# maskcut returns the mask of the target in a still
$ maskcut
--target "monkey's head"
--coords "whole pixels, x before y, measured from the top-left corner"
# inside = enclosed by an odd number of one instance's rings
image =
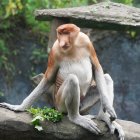
[[[73,48],[73,44],[75,39],[80,31],[80,28],[73,24],[66,24],[59,26],[57,29],[57,37],[59,44],[60,50],[64,52],[67,52]]]

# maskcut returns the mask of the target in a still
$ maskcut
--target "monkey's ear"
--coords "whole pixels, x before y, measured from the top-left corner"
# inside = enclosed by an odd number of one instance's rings
[[[80,32],[80,28],[78,26],[76,29],[78,33]]]

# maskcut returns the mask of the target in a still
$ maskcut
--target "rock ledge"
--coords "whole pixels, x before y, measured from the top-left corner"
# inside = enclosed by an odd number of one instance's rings
[[[44,131],[40,132],[39,132],[29,123],[32,119],[31,115],[26,112],[15,113],[15,112],[8,110],[4,108],[0,108],[0,115],[1,113],[0,122],[0,139],[3,140],[26,140],[24,139],[32,140],[36,140],[34,139],[41,140],[67,140],[86,140],[84,139],[93,140],[93,139],[100,140],[117,140],[117,136],[115,135],[110,135],[110,134],[107,127],[104,122],[96,120],[94,120],[98,125],[103,135],[98,136],[89,132],[86,130],[70,122],[67,117],[64,117],[62,121],[58,123],[44,122],[42,124]],[[129,121],[117,120],[123,127],[126,135],[125,140],[140,140],[140,124],[135,123]]]

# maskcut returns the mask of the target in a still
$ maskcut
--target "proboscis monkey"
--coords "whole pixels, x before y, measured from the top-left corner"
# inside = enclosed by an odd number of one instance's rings
[[[6,103],[1,103],[1,105],[15,111],[23,111],[31,106],[34,102],[36,100],[53,85],[55,85],[55,90],[53,100],[55,107],[61,112],[67,113],[69,120],[76,124],[81,126],[96,134],[101,133],[96,124],[90,119],[93,118],[89,115],[80,115],[81,110],[80,106],[82,103],[91,84],[92,80],[95,80],[99,94],[101,104],[98,116],[97,117],[102,120],[106,122],[110,129],[112,134],[117,129],[120,139],[123,140],[124,138],[124,133],[121,127],[115,120],[117,116],[113,107],[113,101],[114,97],[113,88],[113,82],[109,74],[104,74],[101,66],[97,57],[93,46],[88,36],[82,32],[80,32],[80,28],[73,24],[65,24],[57,27],[57,39],[54,44],[50,52],[48,60],[48,66],[43,78],[35,89],[31,93],[28,97],[25,98],[23,102],[19,105],[13,105]],[[93,70],[94,71],[95,79],[93,76]]]

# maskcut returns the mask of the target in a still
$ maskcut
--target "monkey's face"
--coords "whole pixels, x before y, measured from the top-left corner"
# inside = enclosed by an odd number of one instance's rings
[[[57,36],[59,44],[60,50],[65,53],[68,53],[73,47],[73,43],[80,30],[79,27],[75,26],[77,25],[71,24],[64,24],[66,25],[62,25],[57,28]]]
[[[70,33],[68,32],[58,32],[57,36],[59,44],[60,50],[64,52],[65,52],[71,49],[72,47],[72,45],[70,41]]]

